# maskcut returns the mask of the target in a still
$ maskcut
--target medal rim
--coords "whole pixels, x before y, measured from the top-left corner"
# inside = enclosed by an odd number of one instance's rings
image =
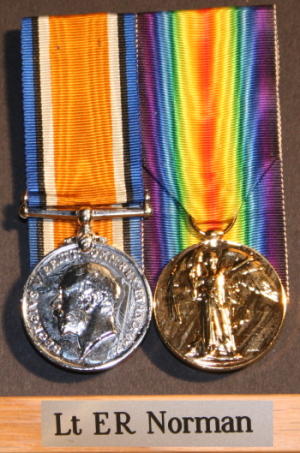
[[[268,260],[260,253],[247,245],[241,244],[233,241],[217,238],[219,239],[210,238],[194,244],[183,250],[173,257],[165,266],[161,272],[157,281],[153,297],[153,312],[157,331],[165,346],[178,358],[186,364],[195,369],[205,371],[220,373],[228,372],[238,370],[248,366],[254,362],[257,361],[269,351],[278,337],[282,329],[286,314],[288,301],[287,293],[277,272]],[[278,281],[280,288],[280,303],[282,307],[282,315],[280,324],[273,338],[265,349],[252,358],[238,364],[231,363],[227,367],[221,364],[213,365],[196,363],[191,360],[179,352],[173,346],[164,336],[159,326],[159,323],[157,317],[158,293],[160,290],[160,282],[165,279],[165,275],[171,275],[170,270],[174,269],[175,266],[186,254],[202,245],[206,245],[212,242],[214,240],[235,247],[245,249],[257,255],[271,267]]]
[[[34,348],[45,358],[50,362],[63,369],[85,373],[96,372],[108,369],[113,367],[125,359],[134,352],[144,339],[149,329],[152,317],[153,305],[153,299],[151,289],[148,281],[141,267],[127,254],[123,251],[115,247],[105,243],[101,243],[93,242],[92,247],[99,246],[107,248],[116,252],[127,260],[134,266],[143,282],[145,289],[145,294],[147,298],[146,304],[148,305],[146,322],[139,331],[137,338],[129,349],[121,355],[110,361],[100,365],[86,366],[77,365],[64,360],[60,361],[58,357],[50,354],[48,350],[35,341],[35,337],[31,334],[32,330],[28,318],[27,302],[26,291],[31,277],[39,267],[53,255],[55,256],[59,251],[65,252],[74,249],[80,249],[77,243],[74,242],[69,244],[64,244],[49,252],[34,266],[27,279],[23,289],[23,295],[21,301],[21,307],[22,321],[26,334]]]

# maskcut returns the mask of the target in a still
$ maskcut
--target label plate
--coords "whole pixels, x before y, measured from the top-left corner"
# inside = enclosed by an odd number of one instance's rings
[[[114,400],[42,401],[42,446],[48,447],[169,447],[273,447],[273,401],[238,401],[164,400],[135,400],[130,401]]]

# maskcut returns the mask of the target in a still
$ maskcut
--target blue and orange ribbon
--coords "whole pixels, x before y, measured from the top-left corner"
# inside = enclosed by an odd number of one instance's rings
[[[30,206],[73,207],[141,203],[144,199],[141,163],[136,35],[136,19],[135,15],[93,14],[94,15],[29,18],[23,20],[22,35],[23,75],[27,177]],[[75,236],[77,227],[75,222],[30,219],[30,238],[31,260],[32,266],[45,254],[60,245],[66,237]],[[94,227],[97,234],[107,237],[109,243],[123,250],[133,257],[138,263],[142,265],[142,222],[139,218],[96,222]]]

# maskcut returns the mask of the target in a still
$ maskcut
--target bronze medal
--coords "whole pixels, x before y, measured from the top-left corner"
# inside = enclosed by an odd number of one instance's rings
[[[167,264],[159,278],[154,297],[154,310],[157,327],[164,342],[173,353],[187,364],[200,369],[212,371],[230,371],[244,367],[260,357],[271,347],[281,328],[286,310],[286,295],[278,275],[268,261],[257,252],[246,246],[224,240],[221,232],[209,231],[202,242],[192,246],[178,254]]]

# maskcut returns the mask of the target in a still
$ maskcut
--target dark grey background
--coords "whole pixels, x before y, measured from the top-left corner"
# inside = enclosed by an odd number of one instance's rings
[[[0,312],[1,316],[0,337],[0,394],[5,396],[40,395],[90,395],[163,394],[203,394],[300,393],[300,368],[299,353],[300,331],[300,291],[299,264],[300,242],[300,211],[298,202],[300,191],[299,133],[300,109],[299,103],[300,51],[300,0],[259,1],[243,0],[180,1],[112,0],[0,0],[1,49],[0,58],[0,191],[1,195],[0,222]],[[124,362],[109,371],[91,375],[79,375],[59,369],[45,361],[31,346],[23,330],[20,317],[20,301],[24,284],[29,272],[27,226],[17,215],[20,196],[25,187],[23,126],[21,80],[20,35],[20,19],[25,16],[68,14],[80,14],[94,12],[136,12],[162,10],[195,9],[220,6],[268,4],[275,3],[277,7],[281,75],[280,80],[280,95],[282,119],[282,135],[290,288],[290,300],[287,317],[282,333],[272,350],[260,361],[249,367],[238,372],[220,375],[203,373],[192,369],[181,363],[166,350],[153,325],[141,347]]]

